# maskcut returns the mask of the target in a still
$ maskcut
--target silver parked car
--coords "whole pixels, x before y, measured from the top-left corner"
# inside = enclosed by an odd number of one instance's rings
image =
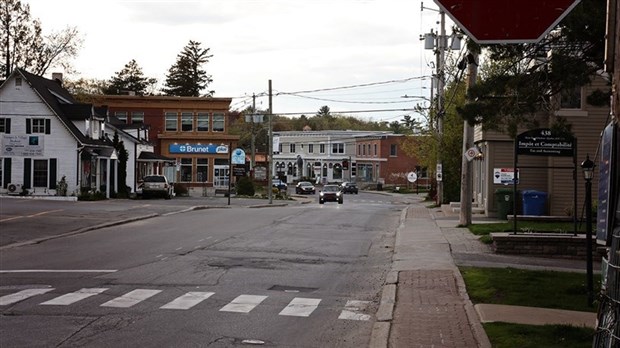
[[[141,186],[143,199],[154,196],[162,196],[166,199],[171,199],[173,192],[173,186],[168,182],[167,178],[163,175],[149,175],[144,177],[143,182]]]

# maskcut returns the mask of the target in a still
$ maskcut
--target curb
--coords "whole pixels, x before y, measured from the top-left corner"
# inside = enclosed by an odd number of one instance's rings
[[[391,270],[386,277],[385,284],[383,287],[382,295],[378,309],[376,313],[376,321],[373,327],[369,347],[374,348],[385,348],[389,346],[389,338],[391,327],[391,321],[393,318],[394,309],[396,302],[396,295],[399,273],[397,270]],[[407,208],[403,208],[401,212],[397,229],[396,234],[400,233],[401,229],[405,227],[405,221],[407,214]]]
[[[468,294],[466,290],[466,286],[463,278],[457,266],[456,272],[455,270],[454,275],[460,297],[464,300],[464,308],[473,334],[478,344],[478,348],[491,348],[492,346],[488,337],[482,325],[481,320],[473,304],[470,299]]]
[[[78,230],[57,235],[49,236],[30,240],[26,241],[8,244],[0,247],[0,250],[4,250],[13,248],[18,247],[41,243],[47,241],[56,239],[75,235],[80,234],[94,230],[109,227],[115,226],[127,223],[136,221],[143,220],[155,217],[160,216],[160,214],[155,213],[147,215],[130,218],[122,220],[114,221],[86,227]]]

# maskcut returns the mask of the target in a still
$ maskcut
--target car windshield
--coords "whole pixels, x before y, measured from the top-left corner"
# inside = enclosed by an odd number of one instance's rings
[[[165,182],[165,177],[161,176],[148,176],[144,178],[144,182]]]
[[[341,190],[336,186],[325,186],[323,191],[326,192],[337,192]]]
[[[300,182],[300,184],[298,185],[303,186],[311,186],[313,185],[309,182]]]

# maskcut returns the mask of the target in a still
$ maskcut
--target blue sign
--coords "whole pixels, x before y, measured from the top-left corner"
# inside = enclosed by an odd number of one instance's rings
[[[238,148],[234,150],[233,149],[232,155],[232,159],[231,157],[232,164],[239,164],[244,165],[245,163],[245,153],[243,149]]]
[[[211,144],[207,145],[195,144],[169,144],[169,153],[174,154],[224,154],[228,153],[228,146],[224,145],[215,145]]]

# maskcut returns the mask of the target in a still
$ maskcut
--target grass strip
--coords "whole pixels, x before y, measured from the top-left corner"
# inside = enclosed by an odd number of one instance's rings
[[[576,348],[591,347],[593,340],[594,330],[590,328],[578,327],[563,325],[548,325],[538,326],[495,322],[497,323],[485,323],[483,326],[491,343],[493,348],[538,348],[542,347],[549,348]]]
[[[560,309],[592,312],[596,312],[596,308],[587,306],[587,297],[586,274],[565,272],[524,270],[512,268],[493,268],[459,267],[464,279],[469,297],[473,303],[500,304]],[[595,294],[599,293],[600,287],[600,276],[594,275]]]

